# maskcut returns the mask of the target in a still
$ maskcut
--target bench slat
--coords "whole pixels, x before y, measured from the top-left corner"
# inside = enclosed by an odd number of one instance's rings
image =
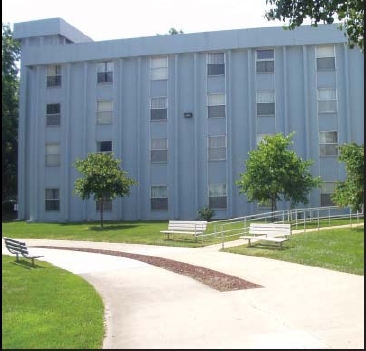
[[[39,256],[31,255],[30,255],[27,247],[25,242],[21,242],[10,238],[4,237],[5,244],[9,252],[16,255],[16,261],[18,261],[18,255],[20,254],[24,257],[32,260],[33,267],[34,265],[34,259],[36,258],[45,257],[40,255]]]

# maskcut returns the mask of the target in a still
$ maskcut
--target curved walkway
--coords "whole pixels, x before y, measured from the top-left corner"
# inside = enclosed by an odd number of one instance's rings
[[[364,349],[364,277],[313,267],[263,258],[238,255],[222,252],[212,248],[178,248],[144,245],[58,240],[24,239],[29,246],[55,246],[105,249],[163,257],[209,268],[245,279],[263,287],[254,289],[220,292],[187,277],[128,258],[91,253],[41,248],[31,248],[32,252],[46,255],[42,259],[81,276],[93,285],[101,295],[106,309],[106,334],[102,348],[136,349],[141,348],[155,348],[168,349],[185,348],[296,349],[315,348]],[[3,242],[2,254],[8,254]]]

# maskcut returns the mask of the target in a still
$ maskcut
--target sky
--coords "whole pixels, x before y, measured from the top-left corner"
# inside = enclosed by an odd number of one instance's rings
[[[2,0],[2,22],[9,25],[13,29],[13,23],[50,18],[60,17],[95,41],[151,36],[167,34],[172,27],[185,33],[191,33],[245,28],[282,26],[284,22],[276,21],[269,21],[263,17],[267,8],[265,0],[104,0],[100,1],[92,0]]]

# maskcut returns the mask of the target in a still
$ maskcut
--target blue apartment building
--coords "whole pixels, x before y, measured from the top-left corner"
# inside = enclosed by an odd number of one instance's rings
[[[337,145],[353,142],[364,143],[364,57],[358,48],[349,49],[345,35],[334,25],[303,26],[291,31],[278,27],[243,29],[187,34],[156,36],[95,42],[59,17],[15,24],[13,37],[21,41],[21,72],[19,126],[18,191],[18,218],[33,221],[86,221],[99,219],[99,204],[92,200],[84,201],[73,193],[75,180],[80,176],[73,165],[76,159],[84,158],[90,152],[113,152],[115,158],[122,159],[122,167],[139,185],[131,187],[131,196],[116,199],[108,203],[103,217],[112,220],[144,220],[195,219],[199,208],[207,205],[215,210],[215,219],[233,218],[270,210],[266,206],[248,202],[244,194],[240,194],[236,182],[243,171],[248,154],[265,135],[295,132],[293,148],[301,158],[315,160],[310,172],[315,176],[322,176],[323,186],[310,192],[308,207],[329,206],[336,181],[345,179],[345,168],[337,159]],[[289,202],[280,202],[277,209],[289,209]]]

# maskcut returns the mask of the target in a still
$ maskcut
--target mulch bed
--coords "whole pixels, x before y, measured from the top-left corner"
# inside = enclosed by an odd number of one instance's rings
[[[109,250],[86,248],[63,247],[53,246],[35,246],[41,248],[60,249],[86,252],[104,254],[114,256],[119,256],[141,261],[151,265],[166,269],[170,271],[190,277],[208,286],[222,292],[226,291],[240,290],[263,287],[235,276],[229,275],[207,268],[186,263],[160,257],[138,254]]]

